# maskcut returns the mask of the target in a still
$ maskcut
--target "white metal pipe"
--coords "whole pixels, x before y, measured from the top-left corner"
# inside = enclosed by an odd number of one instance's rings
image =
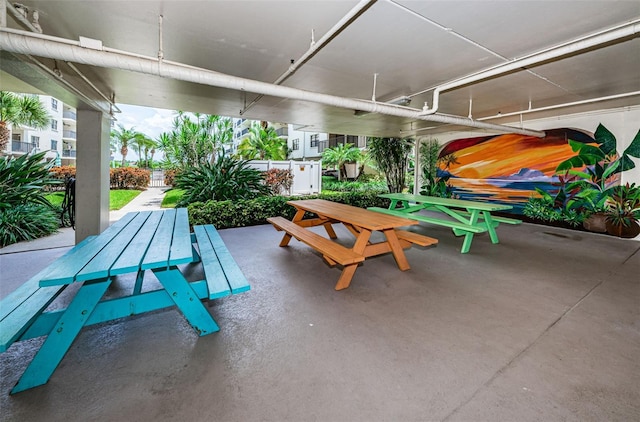
[[[113,101],[112,99],[108,97],[101,91],[83,74],[80,71],[74,64],[70,62],[66,62],[67,65],[86,83],[105,100],[110,103],[111,107],[116,109],[117,113],[121,113],[121,111]]]
[[[234,90],[252,92],[277,97],[318,103],[326,105],[355,110],[359,110],[418,120],[434,121],[501,132],[512,132],[532,136],[543,137],[545,132],[480,122],[459,116],[423,115],[420,110],[380,103],[369,102],[364,100],[345,98],[247,79],[169,61],[160,61],[156,58],[84,48],[71,44],[33,36],[27,32],[19,34],[14,31],[5,31],[0,28],[0,48],[14,53],[31,55],[101,67],[124,70]]]
[[[548,106],[535,108],[531,108],[531,102],[528,109],[509,113],[502,113],[498,115],[489,116],[476,119],[479,121],[501,118],[517,115],[521,115],[531,113],[556,109],[561,108],[587,104],[635,96],[640,96],[640,90],[631,92],[595,98]]]
[[[440,85],[434,89],[432,107],[423,110],[424,115],[434,113],[438,110],[440,92],[449,90],[516,71],[523,70],[529,67],[534,66],[566,56],[576,54],[583,51],[599,47],[613,42],[617,42],[637,35],[640,29],[640,18],[630,22],[592,34],[580,38],[576,40],[523,57],[453,81]]]
[[[352,21],[358,17],[374,4],[378,0],[362,0],[355,6],[316,42],[314,33],[312,29],[312,39],[310,47],[299,59],[292,63],[286,71],[273,82],[276,85],[280,85],[291,76],[303,65],[314,56],[334,38],[348,26]],[[258,102],[264,95],[260,95],[241,110],[241,115]]]
[[[27,17],[23,15],[8,1],[6,3],[6,9],[9,10],[16,20],[25,27],[34,32],[39,33],[41,32],[30,22],[29,22]]]

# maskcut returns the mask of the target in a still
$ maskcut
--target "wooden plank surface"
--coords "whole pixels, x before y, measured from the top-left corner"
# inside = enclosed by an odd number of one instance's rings
[[[162,217],[162,212],[152,212],[145,222],[144,226],[140,229],[111,268],[109,275],[115,275],[136,272],[139,268],[148,249],[149,244],[155,233],[158,225]]]
[[[377,196],[389,199],[402,201],[406,201],[432,205],[439,205],[456,208],[475,209],[486,211],[496,211],[512,209],[512,206],[504,204],[497,204],[493,203],[445,198],[420,195],[393,193],[381,194]]]
[[[214,248],[218,259],[221,265],[233,294],[239,293],[250,290],[249,284],[241,270],[231,255],[216,229],[211,225],[206,225],[205,228],[210,241]]]
[[[330,219],[365,228],[372,231],[380,231],[386,229],[419,224],[417,221],[402,217],[382,214],[357,207],[320,199],[312,199],[310,200],[300,200],[288,201],[287,203],[297,208],[323,216]]]
[[[209,291],[209,298],[216,298],[226,296],[232,293],[223,269],[219,261],[215,251],[204,226],[194,226],[194,232],[197,241],[201,259]]]
[[[177,265],[189,263],[193,261],[192,246],[190,235],[188,215],[186,208],[176,209],[176,217],[170,252],[169,265]]]
[[[150,210],[139,213],[127,226],[126,229],[121,231],[115,236],[111,240],[103,249],[90,260],[84,268],[77,273],[76,281],[84,281],[109,277],[109,270],[122,254],[123,252],[136,236],[151,214]]]
[[[125,230],[129,223],[135,219],[139,213],[129,213],[109,227],[101,234],[92,241],[80,248],[74,249],[72,253],[64,256],[55,261],[49,268],[50,271],[40,281],[40,286],[47,286],[71,283],[75,281],[76,274],[116,236],[123,230]]]
[[[169,257],[175,221],[176,213],[176,209],[168,209],[162,213],[162,219],[150,244],[142,264],[141,269],[150,269],[167,267],[169,264]]]

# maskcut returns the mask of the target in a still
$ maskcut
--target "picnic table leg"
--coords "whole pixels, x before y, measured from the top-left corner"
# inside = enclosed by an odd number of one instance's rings
[[[403,271],[410,269],[410,266],[407,259],[399,240],[396,234],[395,229],[383,230],[383,232],[388,242],[399,269]]]
[[[340,290],[348,288],[358,266],[358,264],[352,264],[344,267],[340,277],[335,287],[335,290]],[[369,230],[362,229],[358,234],[352,250],[359,254],[363,255],[366,247],[369,241],[371,235],[371,231]]]
[[[461,253],[468,253],[473,239],[474,233],[472,232],[466,232],[461,251]],[[472,210],[469,222],[470,226],[476,226],[479,216],[479,210]]]
[[[175,266],[170,268],[162,270],[152,270],[178,308],[189,322],[198,335],[202,336],[219,331],[219,327],[213,318],[182,274]]]
[[[11,392],[12,394],[47,383],[53,373],[88,319],[111,283],[111,278],[89,282],[85,282],[55,325],[29,365]]]
[[[497,234],[495,228],[498,225],[493,222],[490,212],[486,211],[483,211],[483,215],[487,228],[490,238],[493,244],[498,244],[499,242]]]

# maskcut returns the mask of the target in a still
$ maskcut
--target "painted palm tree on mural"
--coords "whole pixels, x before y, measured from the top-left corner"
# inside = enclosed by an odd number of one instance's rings
[[[127,130],[123,125],[119,124],[118,128],[111,130],[111,145],[116,148],[120,148],[120,152],[122,156],[122,166],[124,167],[126,164],[126,157],[128,153],[129,144],[132,143],[138,134],[133,128]]]
[[[0,152],[5,150],[10,138],[10,134],[8,125],[24,125],[32,127],[36,129],[45,129],[50,122],[50,116],[48,112],[36,96],[30,95],[21,96],[10,92],[0,91]]]
[[[264,160],[287,160],[289,153],[286,140],[279,137],[274,128],[269,126],[265,128],[263,124],[253,123],[249,130],[249,136],[242,141],[238,147],[237,155],[241,158],[249,160],[255,159]]]

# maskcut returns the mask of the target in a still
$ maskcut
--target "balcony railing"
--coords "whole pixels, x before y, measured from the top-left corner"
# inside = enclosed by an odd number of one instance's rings
[[[62,157],[69,158],[76,158],[76,150],[63,150],[62,153]]]
[[[63,118],[74,120],[77,120],[77,117],[75,112],[69,111],[64,111],[63,114]]]
[[[20,142],[12,141],[12,152],[20,152],[28,154],[29,153],[35,148],[35,145],[31,143],[24,142]]]
[[[72,139],[76,140],[76,133],[77,132],[73,131],[64,130],[63,133],[63,138]]]

